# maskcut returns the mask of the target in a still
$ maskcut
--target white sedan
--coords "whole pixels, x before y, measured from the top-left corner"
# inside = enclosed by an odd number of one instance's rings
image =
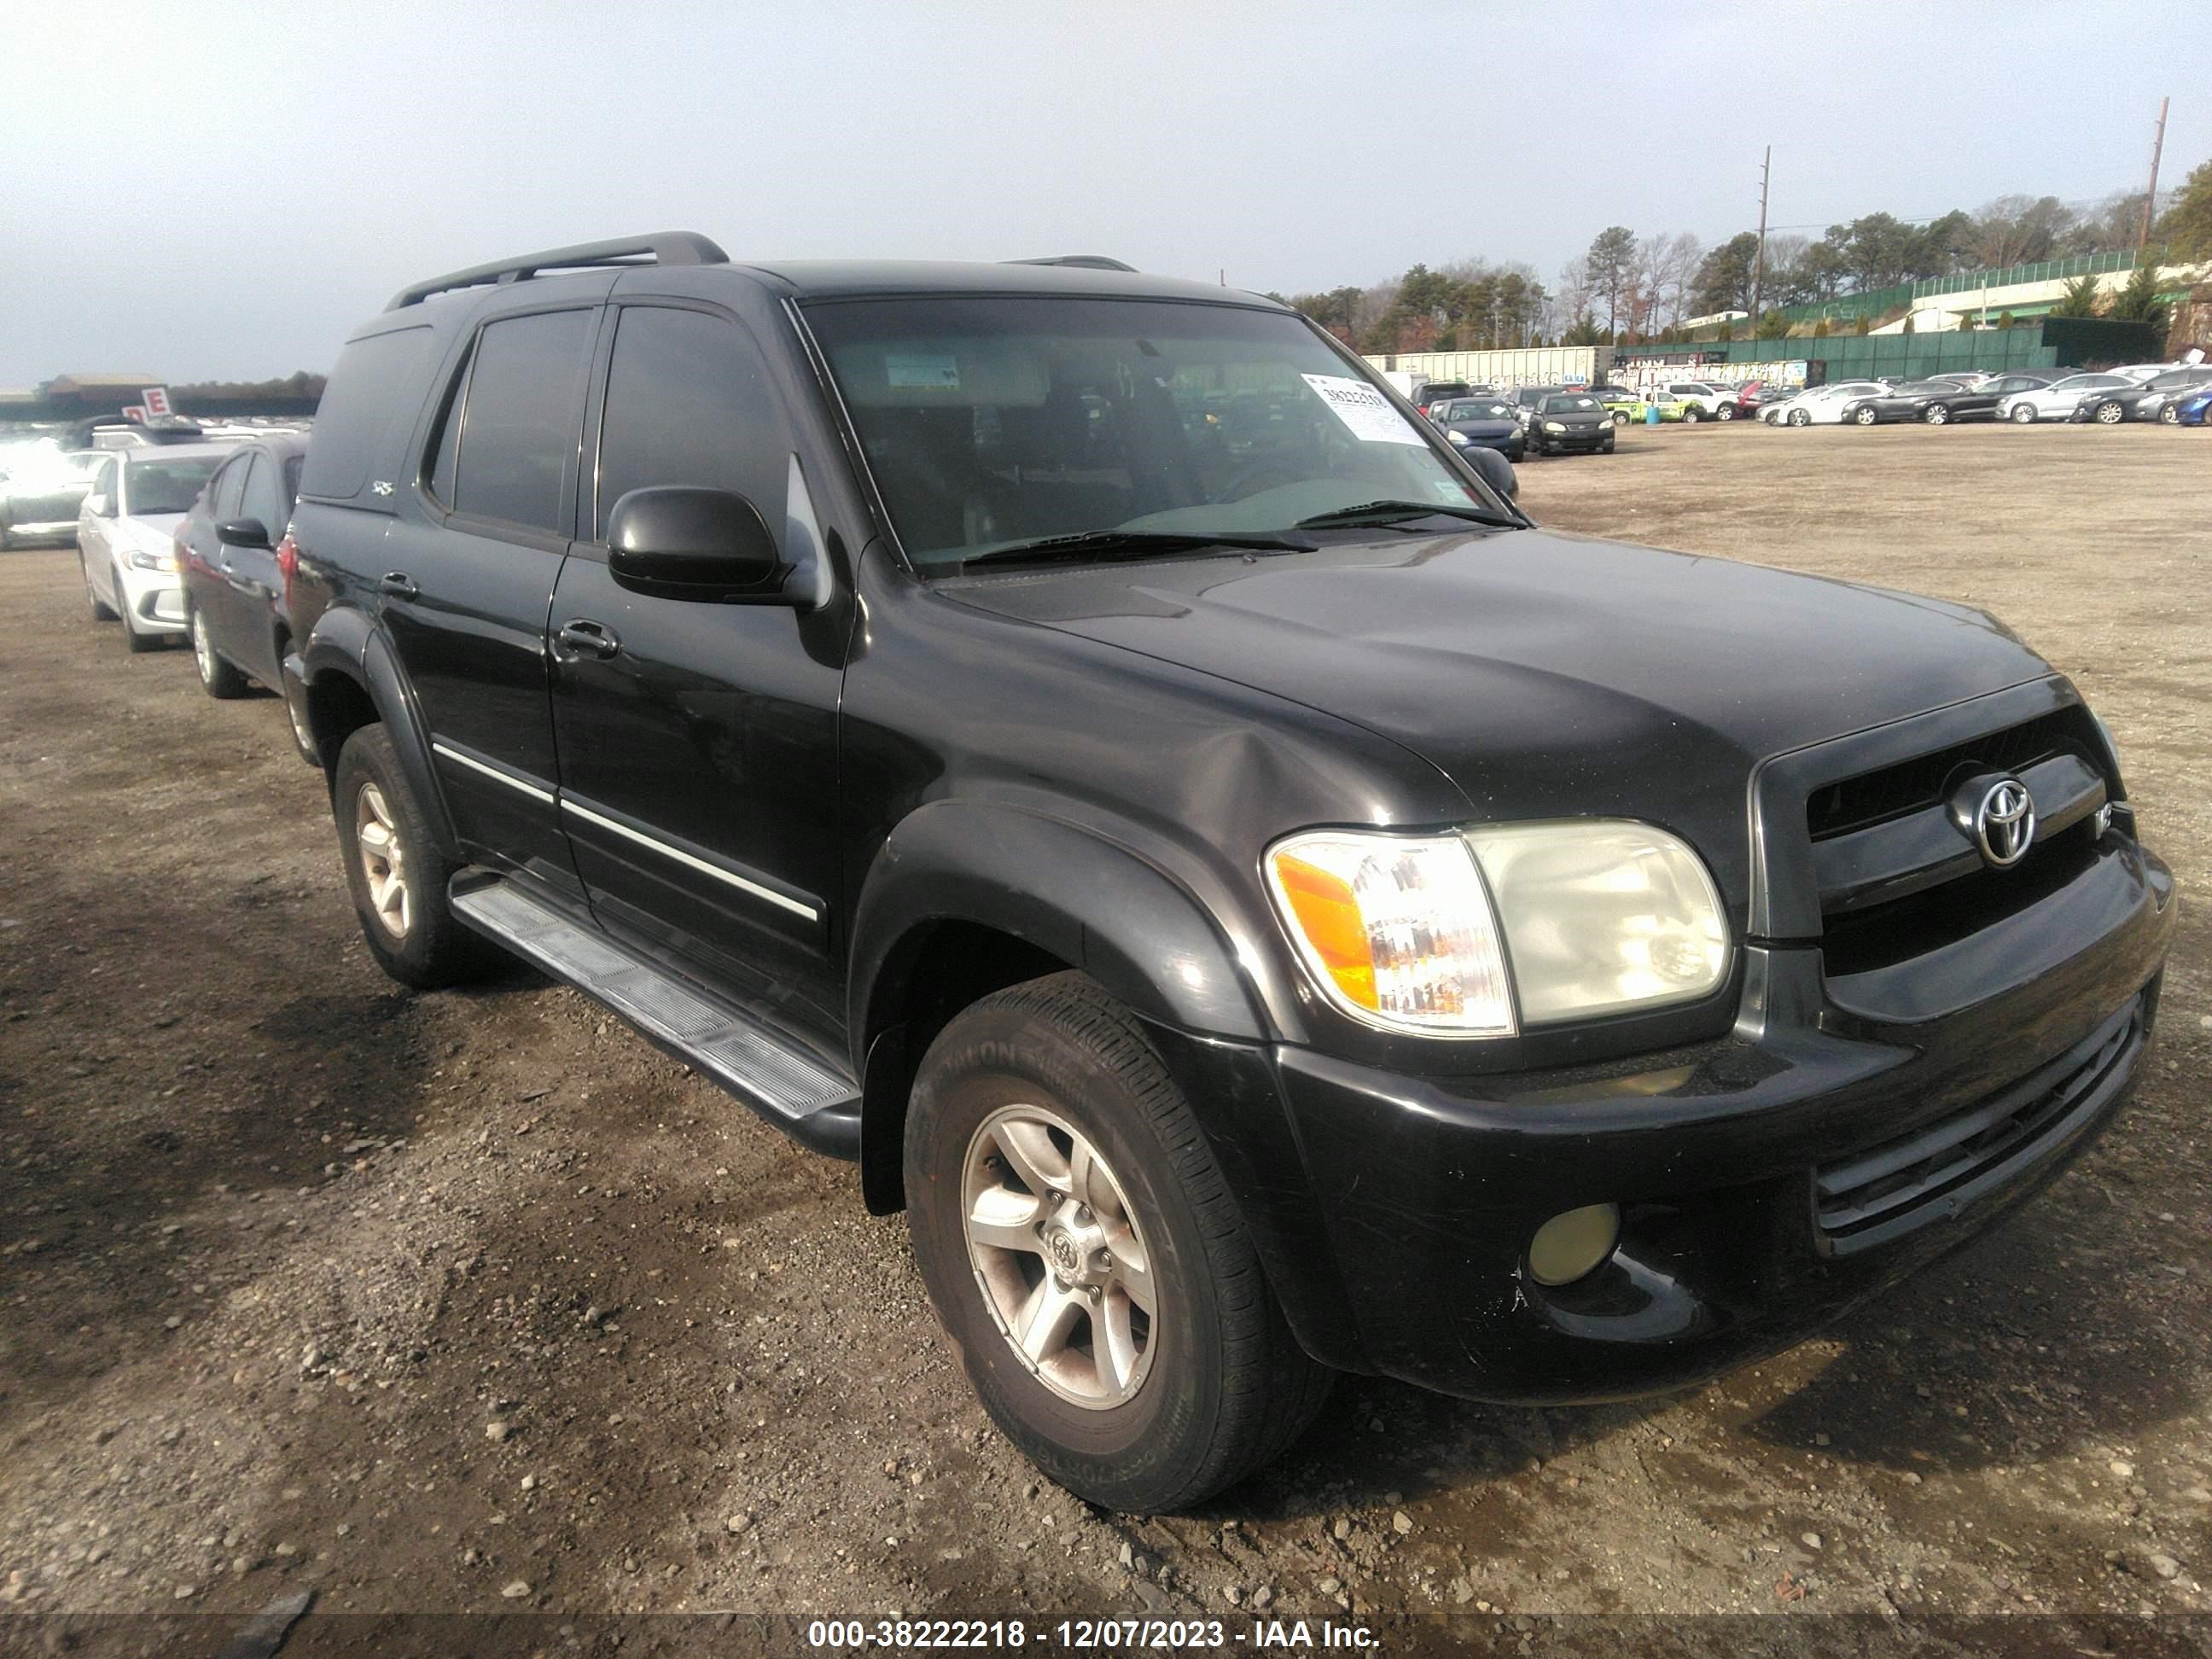
[[[1996,418],[2026,425],[2041,420],[2067,420],[2081,398],[2093,392],[2131,390],[2136,382],[2114,374],[2075,374],[2045,386],[2012,393],[2001,399],[1996,411]]]
[[[1842,423],[1844,406],[1858,398],[1882,394],[1890,389],[1885,383],[1873,380],[1848,380],[1811,389],[1783,404],[1761,411],[1761,420],[1773,423],[1796,426]]]
[[[219,464],[234,452],[231,447],[194,444],[151,446],[115,451],[102,460],[82,507],[77,528],[82,571],[93,616],[100,621],[120,617],[127,646],[134,653],[156,648],[167,635],[184,634],[186,622],[174,551],[174,532]]]

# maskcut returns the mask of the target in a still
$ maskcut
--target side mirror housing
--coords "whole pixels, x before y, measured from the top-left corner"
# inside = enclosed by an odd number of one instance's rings
[[[1495,490],[1510,501],[1517,495],[1517,476],[1512,465],[1500,451],[1486,447],[1471,446],[1459,452]]]
[[[86,508],[93,516],[103,518],[113,516],[113,507],[111,499],[104,494],[94,492],[88,495],[85,502]]]
[[[790,571],[759,512],[749,501],[731,492],[686,486],[662,486],[630,490],[616,501],[606,525],[610,574],[621,586],[653,597],[725,604],[798,604],[782,591]]]
[[[218,540],[225,545],[250,550],[266,550],[271,545],[268,530],[259,520],[255,519],[243,519],[220,523],[215,527]]]

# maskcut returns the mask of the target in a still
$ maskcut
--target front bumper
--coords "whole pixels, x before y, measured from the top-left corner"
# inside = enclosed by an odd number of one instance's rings
[[[1615,428],[1609,420],[1601,428],[1587,432],[1574,431],[1565,434],[1547,434],[1533,428],[1525,433],[1527,448],[1547,454],[1592,453],[1613,447],[1615,441]]]
[[[173,572],[148,571],[131,565],[126,560],[118,562],[116,577],[119,598],[128,608],[137,626],[142,633],[185,633],[186,625],[180,578]]]
[[[2024,986],[1938,1020],[1884,1026],[1827,1003],[1817,948],[1747,948],[1747,983],[1764,987],[1764,1007],[1797,1011],[1784,1020],[1747,1012],[1731,1037],[1670,1054],[1565,1072],[1463,1078],[1396,1076],[1286,1046],[1267,1055],[1320,1210],[1328,1261],[1356,1329],[1332,1358],[1452,1395],[1510,1403],[1621,1399],[1689,1384],[1792,1345],[1984,1228],[2056,1176],[2112,1120],[2147,1053],[2176,907],[2170,873],[2133,843],[2114,850],[2106,878],[2130,896],[2109,926],[2078,952]],[[1525,1251],[1536,1228],[1560,1212],[1601,1202],[1621,1206],[1621,1242],[1603,1266],[1572,1285],[1546,1289],[1527,1273]]]

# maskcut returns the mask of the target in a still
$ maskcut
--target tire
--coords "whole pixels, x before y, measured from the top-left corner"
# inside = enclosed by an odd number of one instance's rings
[[[1923,419],[1925,423],[1933,426],[1942,426],[1949,423],[1950,413],[1947,405],[1936,404],[1929,405],[1923,413]]]
[[[96,622],[111,622],[118,620],[118,611],[99,598],[91,580],[88,563],[81,552],[80,563],[91,617]]]
[[[2008,418],[2015,424],[2033,424],[2038,419],[2036,410],[2030,404],[2024,403],[2014,405]]]
[[[2117,401],[2108,400],[2099,404],[2092,413],[2092,419],[2098,423],[2110,425],[2121,423],[2125,418],[2125,408]]]
[[[1863,408],[1855,412],[1853,418],[1855,423],[1863,427],[1869,427],[1877,423],[1879,416],[1872,408]]]
[[[1612,418],[1613,425],[1618,428],[1626,427],[1628,423],[1628,416],[1625,411],[1618,410],[1613,412]]]
[[[358,729],[345,741],[337,765],[332,799],[345,875],[368,948],[389,976],[416,989],[432,989],[483,976],[501,963],[501,952],[454,918],[447,902],[447,884],[458,867],[439,850],[427,817],[406,779],[384,726],[374,723]],[[366,860],[363,854],[364,798],[373,793],[374,812],[387,852]],[[374,884],[369,865],[380,861],[399,883],[396,903],[389,884]]]
[[[2178,406],[2170,402],[2160,407],[2158,417],[2160,422],[2172,426],[2178,426],[2179,422]]]
[[[137,625],[127,602],[123,602],[123,597],[127,592],[118,572],[112,576],[113,588],[119,599],[115,610],[122,623],[123,635],[126,648],[131,654],[143,654],[162,648],[166,641],[161,636],[141,631]]]
[[[1808,411],[1800,410],[1790,411],[1788,416],[1789,422],[1791,426],[1802,428],[1811,425],[1811,418]]]
[[[200,683],[209,696],[219,700],[232,700],[244,696],[249,688],[247,678],[216,651],[208,633],[204,613],[196,606],[188,608],[188,635]]]
[[[1681,420],[1685,424],[1694,424],[1701,422],[1705,416],[1700,406],[1695,404],[1688,404],[1684,406]]]
[[[1308,1425],[1325,1399],[1333,1375],[1306,1355],[1287,1328],[1222,1173],[1189,1106],[1128,1012],[1089,978],[1070,971],[988,995],[952,1019],[927,1050],[916,1079],[904,1135],[904,1164],[913,1248],[939,1320],[983,1406],[1006,1436],[1048,1477],[1085,1500],[1127,1513],[1166,1513],[1194,1505],[1279,1455]],[[1044,1243],[1028,1247],[1030,1211],[1077,1219],[1083,1237],[1060,1231],[1067,1260],[1105,1280],[1100,1296],[1057,1290]],[[1065,1310],[1034,1364],[1018,1352],[1007,1328],[1053,1306]],[[969,1243],[968,1218],[987,1194],[997,1194],[1001,1232],[1023,1238],[1017,1249]],[[1118,1382],[1094,1357],[1119,1297],[1126,1347]],[[1121,1286],[1129,1259],[1142,1259],[1154,1310],[1138,1336],[1134,1294]],[[1092,1208],[1075,1208],[1074,1137],[1093,1152]],[[1052,1205],[1020,1177],[1022,1169],[1072,1189]],[[1010,1122],[1030,1151],[1011,1154]]]
[[[1723,403],[1716,412],[1716,419],[1722,422],[1730,422],[1736,418],[1736,404]]]

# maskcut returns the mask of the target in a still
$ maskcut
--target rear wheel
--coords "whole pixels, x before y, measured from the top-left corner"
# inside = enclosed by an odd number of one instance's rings
[[[1616,428],[1625,428],[1628,422],[1628,416],[1625,410],[1614,410],[1612,415],[1613,422]]]
[[[2009,417],[2014,424],[2033,424],[2039,416],[2033,404],[2022,403],[2014,406]]]
[[[200,682],[210,697],[227,701],[244,696],[248,688],[247,678],[214,649],[203,611],[194,606],[189,613],[189,636]]]
[[[2161,423],[2178,426],[2179,422],[2178,406],[2170,402],[2160,407],[2158,417]]]
[[[974,1388],[998,1425],[1048,1476],[1088,1501],[1138,1514],[1175,1510],[1198,1503],[1279,1455],[1312,1419],[1331,1381],[1289,1333],[1219,1168],[1190,1108],[1129,1012],[1087,977],[1067,972],[997,992],[960,1013],[933,1042],[917,1078],[905,1131],[904,1158],[914,1249],[933,1303]]]
[[[1808,411],[1800,410],[1790,411],[1788,418],[1790,425],[1796,427],[1806,427],[1811,425],[1811,418]]]
[[[2098,406],[2093,413],[2093,418],[2099,423],[2109,425],[2119,423],[2124,420],[2125,413],[2124,406],[2116,400],[2107,400]]]
[[[1857,410],[1853,417],[1856,423],[1863,427],[1869,427],[1877,422],[1878,417],[1876,411],[1869,407]]]
[[[457,866],[440,850],[382,724],[361,727],[347,739],[338,758],[332,801],[344,868],[366,942],[385,971],[397,981],[418,988],[434,988],[480,976],[501,963],[499,950],[455,919],[447,903],[447,887]]]
[[[1700,406],[1695,404],[1688,404],[1684,406],[1680,419],[1686,423],[1696,423],[1705,418],[1703,410]]]
[[[1716,419],[1723,422],[1729,422],[1735,418],[1737,411],[1735,404],[1723,403],[1716,412]]]

